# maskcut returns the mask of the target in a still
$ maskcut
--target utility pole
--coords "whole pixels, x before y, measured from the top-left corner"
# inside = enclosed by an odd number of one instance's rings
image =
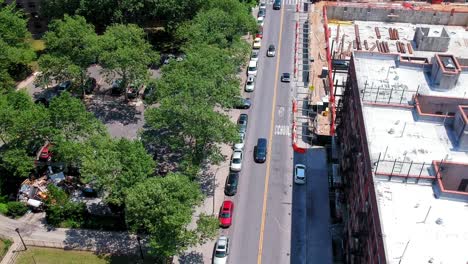
[[[19,228],[16,228],[15,230],[18,234],[23,245],[25,249],[26,251],[27,249],[27,247],[21,235],[20,236]]]

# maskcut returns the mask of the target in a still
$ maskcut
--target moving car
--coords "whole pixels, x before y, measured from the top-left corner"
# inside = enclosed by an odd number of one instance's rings
[[[239,132],[241,133],[245,133],[247,129],[248,119],[248,115],[244,113],[242,115],[241,113],[238,119],[237,124],[239,128]]]
[[[249,60],[254,61],[258,61],[259,57],[259,55],[260,51],[255,49],[253,51],[252,49],[251,59]]]
[[[236,100],[235,108],[238,109],[249,109],[251,106],[251,102],[249,98],[238,98],[237,102]]]
[[[226,200],[227,201],[223,201],[221,208],[220,207],[219,220],[220,226],[223,227],[227,228],[228,227],[232,224],[232,220],[234,208],[234,204],[232,201]]]
[[[290,82],[291,79],[290,74],[291,73],[283,73],[281,76],[281,82]]]
[[[239,134],[239,138],[237,142],[235,142],[234,147],[234,149],[238,149],[242,150],[244,148],[245,138],[245,132],[240,132]]]
[[[232,153],[230,168],[233,171],[241,171],[242,167],[243,151],[241,150],[234,150],[233,155]]]
[[[248,67],[247,72],[248,75],[252,75],[256,76],[257,72],[257,61],[251,60],[249,63]]]
[[[273,9],[276,10],[280,10],[281,8],[281,0],[275,0],[273,5]]]
[[[267,56],[270,57],[274,57],[276,53],[275,50],[275,46],[273,45],[269,45],[267,52]]]
[[[246,82],[245,89],[246,92],[253,92],[255,87],[255,76],[253,75],[249,75]]]
[[[306,166],[302,164],[297,164],[295,165],[294,174],[294,182],[297,184],[305,184],[306,182]]]
[[[214,257],[213,260],[213,264],[223,264],[227,263],[227,259],[229,254],[229,238],[226,236],[220,236],[217,241],[215,247]]]
[[[238,172],[230,171],[226,181],[225,186],[224,193],[229,196],[232,196],[236,194],[237,192],[238,183],[239,179],[239,174]]]
[[[261,38],[255,38],[253,45],[253,48],[256,49],[260,49],[261,47]]]
[[[261,163],[265,162],[266,161],[267,149],[267,139],[265,138],[259,138],[254,152],[255,154],[254,158],[256,162]]]

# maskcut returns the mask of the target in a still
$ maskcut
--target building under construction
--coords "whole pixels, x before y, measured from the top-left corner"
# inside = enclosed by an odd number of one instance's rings
[[[392,4],[377,6],[333,3],[324,8],[326,34],[328,42],[330,72],[329,76],[332,131],[337,130],[334,138],[336,163],[330,186],[334,224],[341,223],[343,230],[341,248],[344,253],[344,263],[463,263],[468,261],[467,245],[468,193],[468,34],[465,29],[468,24],[468,11],[443,6],[442,10]]]

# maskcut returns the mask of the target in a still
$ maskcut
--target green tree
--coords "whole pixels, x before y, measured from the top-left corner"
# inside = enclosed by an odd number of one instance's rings
[[[7,205],[8,208],[7,215],[15,218],[23,216],[28,210],[28,208],[24,203],[15,201],[11,201],[13,202],[8,202]]]
[[[35,57],[35,54],[30,44],[26,41],[32,37],[27,29],[27,21],[23,12],[16,10],[16,9],[14,4],[7,5],[2,7],[4,1],[0,0],[0,92],[4,92],[6,90],[12,90],[14,86],[14,77],[12,74],[13,69],[20,65],[26,65],[32,61]]]
[[[14,175],[12,176],[20,177],[24,178],[29,176],[29,175],[34,168],[34,158],[28,155],[24,149],[15,148],[11,148],[13,149],[8,149],[1,152],[2,157],[0,160],[0,164],[8,171]]]
[[[52,81],[61,82],[59,81],[70,80],[82,86],[87,79],[87,69],[91,64],[96,63],[99,52],[98,38],[92,25],[87,23],[84,17],[78,16],[71,16],[65,15],[62,20],[54,20],[49,25],[49,31],[45,34],[44,39],[46,43],[46,50],[47,54],[43,55],[39,60],[39,64],[42,72],[38,81],[43,84],[48,84]],[[82,92],[84,95],[84,88]]]
[[[216,217],[204,214],[200,214],[198,219],[197,222],[197,226],[196,230],[198,237],[198,244],[202,244],[206,242],[211,239],[215,238],[218,234],[219,226],[219,221]]]
[[[170,174],[165,177],[150,178],[145,181],[138,184],[129,190],[126,200],[126,220],[130,228],[135,232],[148,234],[149,238],[148,246],[154,251],[156,256],[163,257],[169,257],[177,254],[181,252],[189,246],[196,244],[197,240],[197,236],[196,231],[187,229],[191,220],[194,207],[201,202],[202,196],[199,186],[195,183],[191,181],[185,176],[178,174]]]
[[[171,132],[164,135],[166,141],[173,149],[180,148],[184,149],[184,152],[192,158],[195,164],[199,164],[206,158],[212,158],[219,155],[219,148],[216,143],[227,143],[232,142],[236,139],[237,133],[236,126],[230,121],[228,116],[215,111],[210,103],[185,93],[175,96],[162,99],[159,107],[148,109],[145,114],[146,122],[149,128],[157,130],[165,129]]]
[[[98,188],[102,188],[107,195],[105,199],[108,203],[118,206],[122,206],[125,200],[126,194],[129,188],[138,183],[143,181],[154,173],[155,164],[151,157],[147,152],[141,142],[137,141],[131,141],[126,139],[114,140],[107,137],[95,137],[87,143],[86,152],[84,155],[81,170],[81,176],[88,182],[93,182]]]
[[[46,209],[45,208],[46,216],[46,220],[48,224],[56,227],[61,226],[72,228],[80,227],[83,224],[86,210],[86,207],[84,203],[79,203],[70,201],[69,196],[61,189],[52,184],[48,185],[48,195],[45,201]]]
[[[146,83],[149,77],[148,66],[154,62],[159,61],[159,57],[157,53],[153,51],[151,45],[145,40],[145,32],[137,26],[132,24],[128,25],[117,24],[112,26],[108,27],[101,40],[101,44],[102,52],[100,56],[100,61],[106,74],[111,78],[120,77],[123,81],[122,85],[126,87],[133,82]],[[124,93],[127,99],[127,92]]]

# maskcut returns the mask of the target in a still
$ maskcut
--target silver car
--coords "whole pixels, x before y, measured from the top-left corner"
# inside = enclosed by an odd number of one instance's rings
[[[239,132],[239,137],[238,141],[235,142],[234,147],[235,150],[242,150],[244,147],[245,137],[245,133],[241,132],[240,134]]]
[[[305,184],[306,182],[306,166],[302,164],[297,164],[295,165],[294,176],[294,182],[297,184]]]
[[[229,254],[229,238],[226,236],[220,236],[217,241],[216,243],[213,261],[213,264],[223,264],[227,263],[227,259]]]
[[[255,84],[255,76],[253,75],[249,75],[246,82],[245,87],[245,91],[248,92],[253,92],[255,87],[254,88]]]

